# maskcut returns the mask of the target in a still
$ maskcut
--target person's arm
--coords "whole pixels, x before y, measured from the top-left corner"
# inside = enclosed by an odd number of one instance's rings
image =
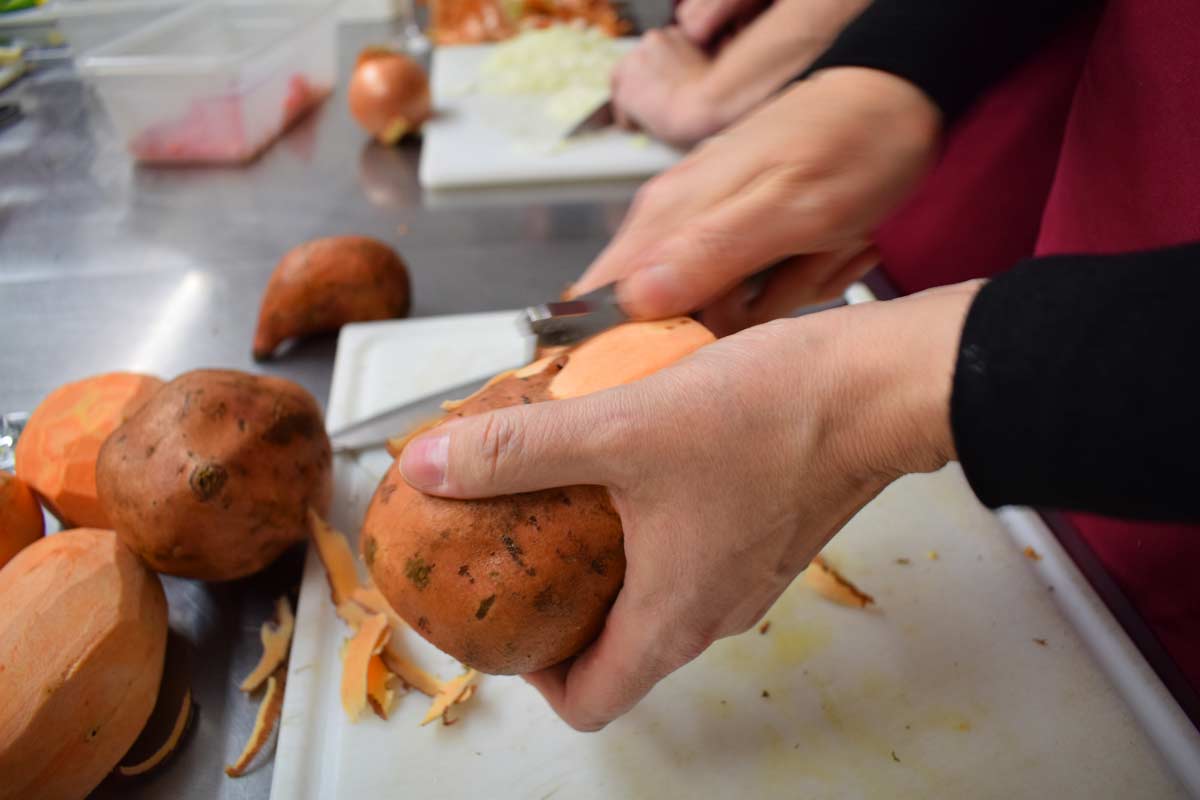
[[[804,76],[832,67],[862,67],[880,70],[902,78],[921,88],[950,120],[959,115],[972,100],[1040,46],[1065,23],[1086,8],[1100,4],[1095,0],[876,0],[844,28],[828,50],[813,63]]]
[[[1016,504],[1061,508],[1148,519],[1199,519],[1200,486],[1200,317],[1195,305],[1200,293],[1200,242],[1163,250],[1107,256],[1063,256],[1030,260],[984,286],[971,306],[961,337],[950,414],[958,455],[975,493],[989,506]]]
[[[824,50],[844,24],[864,7],[869,0],[777,0],[711,57],[687,35],[682,6],[680,27],[647,32],[637,46],[625,56],[613,75],[613,101],[619,115],[657,137],[685,147],[727,127],[777,91]]]

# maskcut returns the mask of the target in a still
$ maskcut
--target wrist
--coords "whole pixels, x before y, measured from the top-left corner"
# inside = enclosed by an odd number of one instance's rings
[[[843,364],[838,430],[843,431],[844,454],[864,476],[874,476],[887,483],[904,474],[935,471],[957,457],[950,419],[950,401],[962,329],[970,306],[983,281],[970,281],[891,301],[866,304],[842,310],[843,335],[839,337],[839,358]]]

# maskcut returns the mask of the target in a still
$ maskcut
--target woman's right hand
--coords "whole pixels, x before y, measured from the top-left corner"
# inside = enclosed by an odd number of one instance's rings
[[[934,159],[941,122],[939,110],[917,87],[891,74],[864,68],[831,68],[798,83],[724,133],[705,142],[680,163],[643,185],[615,238],[571,289],[577,295],[616,281],[622,304],[634,317],[664,317],[710,307],[722,310],[723,321],[705,320],[725,332],[836,294],[872,265],[869,243],[873,228],[904,199]],[[788,263],[774,270],[765,291],[751,300],[741,286],[745,278],[788,258]]]

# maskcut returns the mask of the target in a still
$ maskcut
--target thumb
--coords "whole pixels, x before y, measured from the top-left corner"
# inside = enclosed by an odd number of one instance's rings
[[[495,496],[577,484],[607,485],[610,477],[607,466],[615,460],[605,457],[614,417],[600,413],[592,396],[584,398],[511,407],[446,423],[411,441],[402,452],[398,465],[402,475],[411,486],[425,493],[454,498],[474,498]]]

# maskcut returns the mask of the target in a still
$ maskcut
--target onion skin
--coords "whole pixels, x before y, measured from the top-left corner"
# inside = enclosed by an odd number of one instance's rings
[[[361,126],[382,143],[392,145],[408,134],[416,133],[433,114],[428,79],[422,67],[410,57],[384,49],[365,49],[359,56],[349,84],[348,96],[351,113]]]

